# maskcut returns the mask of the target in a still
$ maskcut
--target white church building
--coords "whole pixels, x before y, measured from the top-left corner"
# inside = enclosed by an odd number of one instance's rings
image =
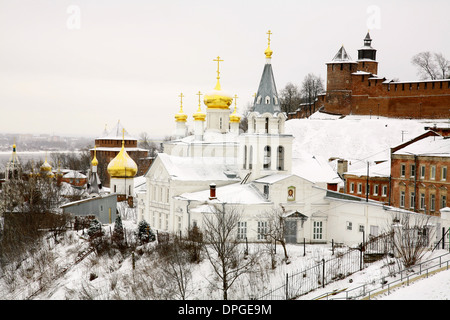
[[[238,239],[252,242],[265,241],[269,214],[277,210],[285,217],[287,243],[321,243],[333,241],[350,245],[361,243],[363,237],[376,236],[387,230],[398,215],[412,213],[385,206],[381,203],[338,193],[338,185],[343,182],[326,160],[306,154],[300,157],[293,157],[293,136],[285,132],[286,115],[281,110],[272,68],[272,54],[269,31],[269,44],[265,52],[266,60],[251,112],[247,115],[248,123],[248,132],[238,132],[241,116],[237,113],[236,104],[232,107],[233,97],[221,89],[219,64],[222,60],[218,57],[217,83],[213,91],[203,95],[207,113],[202,113],[199,93],[199,108],[193,116],[194,134],[187,136],[187,116],[183,111],[182,98],[179,112],[175,115],[176,129],[176,139],[164,143],[164,153],[159,153],[146,174],[146,189],[136,193],[138,220],[145,220],[156,230],[185,235],[194,226],[202,227],[203,216],[214,211],[214,206],[224,210],[237,210],[242,215],[237,230]],[[441,228],[450,226],[447,220],[432,216],[432,222],[437,231],[436,237],[440,237]]]

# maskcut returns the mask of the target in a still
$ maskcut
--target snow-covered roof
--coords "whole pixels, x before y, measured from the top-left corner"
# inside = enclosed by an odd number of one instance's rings
[[[321,156],[312,155],[304,152],[298,154],[292,158],[292,173],[310,181],[314,183],[339,183],[343,181],[339,176],[333,169],[325,158]]]
[[[216,200],[212,200],[210,204],[218,203],[237,204],[255,204],[270,203],[262,193],[252,184],[247,184],[236,183],[216,188]],[[201,202],[204,201],[209,201],[210,193],[209,187],[208,189],[196,192],[188,193],[184,193],[175,198],[186,200],[197,201]]]
[[[372,177],[389,177],[390,175],[390,171],[391,165],[390,161],[387,161],[376,164],[370,164],[369,167],[369,176]],[[367,176],[367,167],[362,167],[354,170],[350,170],[343,174],[354,175],[359,177],[363,176]]]
[[[254,180],[254,182],[259,183],[272,184],[280,181],[292,176],[292,174],[273,174]]]
[[[63,175],[63,178],[77,178],[79,179],[86,178],[86,175],[83,174],[77,171],[73,170]]]
[[[119,120],[116,125],[110,130],[106,130],[106,127],[105,129],[101,136],[96,139],[118,140],[123,140],[121,139],[128,140],[137,140],[137,138],[129,134],[120,122]]]
[[[235,163],[235,158],[217,157],[182,157],[169,155],[165,153],[159,153],[158,157],[163,164],[168,173],[173,180],[198,181],[223,181],[227,180],[232,181],[238,181],[240,180],[238,176],[235,177],[229,173],[234,172],[238,173],[238,169]]]
[[[93,148],[89,150],[91,151],[95,151],[93,150],[100,151],[105,151],[120,152],[121,148],[122,147],[97,147],[95,149]],[[129,152],[138,151],[144,151],[148,152],[148,150],[146,149],[135,147],[124,147],[125,151]]]
[[[393,153],[394,154],[412,155],[425,156],[450,157],[450,138],[446,138],[438,136],[430,136],[417,141]]]
[[[449,119],[401,119],[373,116],[355,115],[347,116],[341,119],[317,112],[308,119],[293,119],[286,121],[285,132],[294,135],[293,148],[293,158],[297,158],[299,153],[306,152],[316,156],[321,156],[326,159],[337,158],[348,160],[359,159],[361,167],[365,167],[365,161],[375,161],[388,160],[390,156],[390,149],[426,132],[425,127],[435,123],[439,126],[447,126]],[[333,120],[324,121],[320,120],[326,116]],[[350,164],[354,165],[355,161]]]
[[[195,135],[191,135],[181,138],[167,142],[165,143],[172,144],[182,143],[189,144],[193,143],[210,144],[218,144],[229,143],[234,144],[238,143],[238,137],[234,134],[228,133],[224,134],[220,132],[211,130],[206,130],[203,135],[203,140],[200,141],[195,139]]]

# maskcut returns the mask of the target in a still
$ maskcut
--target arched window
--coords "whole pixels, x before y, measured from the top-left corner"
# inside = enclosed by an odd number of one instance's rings
[[[283,146],[279,146],[278,149],[277,165],[277,169],[281,171],[284,170],[284,148]]]
[[[265,146],[264,151],[264,157],[263,168],[266,169],[270,169],[271,165],[271,147],[269,146]]]
[[[249,167],[250,171],[252,169],[253,161],[253,146],[250,146],[249,157]]]
[[[258,96],[256,103],[256,104],[260,104],[261,102],[262,97],[260,96]]]
[[[268,133],[269,131],[269,118],[265,118],[265,133]]]
[[[270,98],[271,97],[267,96],[265,98],[265,104],[270,104]]]

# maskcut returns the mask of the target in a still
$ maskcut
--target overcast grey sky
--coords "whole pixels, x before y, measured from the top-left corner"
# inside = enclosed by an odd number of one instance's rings
[[[175,128],[174,115],[179,109],[181,91],[185,95],[183,105],[192,125],[192,115],[198,107],[198,91],[204,93],[214,88],[217,64],[212,60],[219,56],[224,60],[220,66],[222,90],[238,95],[237,104],[239,110],[245,109],[257,89],[265,61],[264,51],[267,46],[267,30],[271,30],[272,63],[278,92],[289,82],[300,84],[307,73],[314,73],[326,79],[326,62],[331,60],[342,44],[354,60],[369,28],[376,49],[380,76],[405,80],[417,80],[416,70],[410,62],[412,56],[421,51],[441,52],[450,59],[450,0],[369,1],[229,0],[225,1],[203,0],[121,0],[0,0],[0,95],[1,133],[21,133],[100,136],[106,124],[110,129],[120,120],[127,130],[136,136],[145,131],[151,136],[162,136],[171,134]]]

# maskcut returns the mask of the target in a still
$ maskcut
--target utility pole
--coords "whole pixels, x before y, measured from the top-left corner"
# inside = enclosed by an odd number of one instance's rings
[[[367,161],[367,171],[366,186],[366,202],[368,202],[369,192],[369,161]]]

